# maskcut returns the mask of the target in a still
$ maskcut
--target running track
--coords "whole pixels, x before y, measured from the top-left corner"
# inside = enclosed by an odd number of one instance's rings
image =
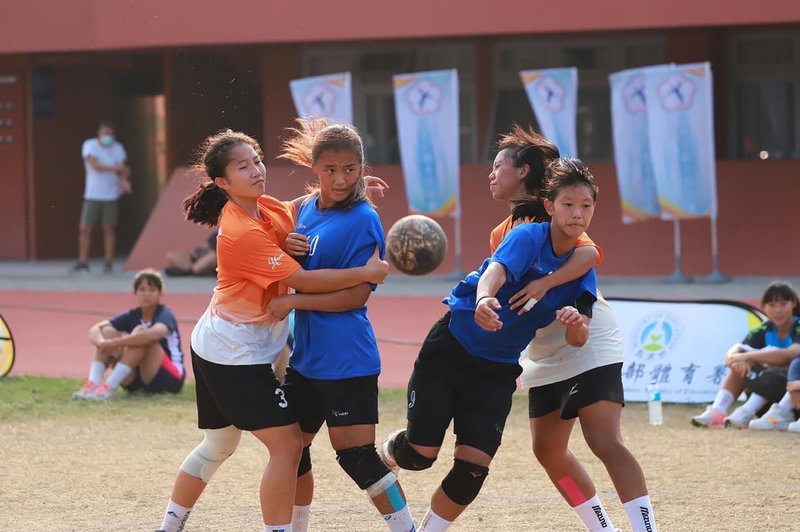
[[[93,352],[86,333],[92,324],[134,306],[136,301],[130,293],[79,292],[0,291],[0,312],[10,328],[16,347],[16,357],[10,375],[38,375],[86,379]],[[368,312],[377,337],[382,359],[382,373],[379,380],[380,388],[405,388],[419,347],[430,327],[446,310],[439,296],[389,296],[376,294],[369,299]],[[167,293],[162,301],[173,310],[178,320],[183,348],[188,355],[190,333],[196,320],[206,308],[211,294],[183,293]],[[187,373],[191,377],[191,364],[187,364]]]

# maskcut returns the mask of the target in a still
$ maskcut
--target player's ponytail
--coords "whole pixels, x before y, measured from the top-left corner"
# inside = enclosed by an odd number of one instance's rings
[[[506,154],[512,162],[513,166],[519,168],[527,164],[530,169],[523,179],[523,183],[526,193],[530,195],[539,195],[544,186],[544,174],[549,162],[559,157],[559,150],[554,144],[531,128],[525,130],[520,125],[515,123],[509,133],[501,135],[501,139],[498,143],[498,151],[506,150]]]
[[[211,227],[217,225],[223,207],[228,202],[228,197],[224,190],[216,185],[215,178],[226,176],[225,172],[230,159],[230,151],[239,144],[249,144],[263,161],[263,154],[260,146],[251,136],[227,129],[209,137],[198,147],[198,162],[194,164],[194,169],[203,176],[200,184],[195,192],[183,200],[183,208],[186,219],[199,224]]]

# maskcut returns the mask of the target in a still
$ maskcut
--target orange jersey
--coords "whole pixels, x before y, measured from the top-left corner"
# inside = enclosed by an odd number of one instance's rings
[[[281,281],[299,269],[300,265],[282,249],[288,234],[294,230],[295,209],[291,202],[282,202],[265,194],[259,198],[258,205],[262,220],[255,219],[250,216],[236,203],[229,201],[223,208],[219,224],[220,230],[217,238],[218,280],[211,303],[211,309],[213,314],[233,324],[268,325],[273,323],[267,312],[267,306],[273,297],[287,293],[288,289]]]
[[[512,217],[508,216],[506,219],[493,229],[490,235],[490,248],[492,255],[496,250],[505,236],[513,227]],[[597,249],[599,256],[596,265],[602,264],[603,256],[602,249],[594,243],[586,233],[582,233],[578,238],[576,243],[576,247],[587,246],[593,246]]]

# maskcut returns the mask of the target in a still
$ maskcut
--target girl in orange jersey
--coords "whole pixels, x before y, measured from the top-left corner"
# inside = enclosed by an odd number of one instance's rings
[[[624,357],[621,334],[611,307],[598,291],[598,298],[594,305],[587,343],[581,347],[568,346],[564,340],[564,326],[557,321],[540,330],[520,357],[522,387],[529,390],[529,419],[534,454],[558,490],[589,530],[614,530],[591,479],[579,461],[567,448],[576,416],[580,420],[584,438],[592,451],[605,465],[626,511],[634,532],[655,532],[656,526],[642,468],[622,441],[620,430],[621,409],[624,403],[621,370]],[[515,199],[527,194],[537,196],[543,187],[544,168],[558,153],[557,147],[537,133],[515,125],[510,133],[503,136],[498,144],[498,151],[489,180],[493,198],[514,205]],[[513,308],[541,299],[548,290],[582,275],[603,258],[600,249],[584,234],[571,258],[552,274],[534,281],[511,298]],[[511,216],[492,231],[490,243],[493,253],[513,224]],[[536,221],[548,220],[543,216]]]
[[[200,166],[210,178],[183,202],[187,219],[208,226],[220,225],[217,244],[218,280],[209,307],[198,321],[191,336],[192,362],[196,380],[198,425],[204,432],[204,439],[186,458],[179,470],[161,528],[167,532],[182,531],[192,508],[215,471],[236,450],[243,430],[249,431],[268,448],[270,457],[260,485],[260,499],[265,532],[290,532],[297,470],[302,450],[302,438],[299,426],[271,366],[286,343],[288,332],[287,320],[275,320],[266,307],[273,298],[287,292],[287,286],[307,292],[333,291],[366,283],[383,283],[389,265],[379,259],[377,250],[365,265],[355,268],[306,271],[282,250],[288,233],[293,230],[296,204],[277,200],[265,194],[265,169],[262,152],[256,141],[243,133],[226,130],[206,139]]]

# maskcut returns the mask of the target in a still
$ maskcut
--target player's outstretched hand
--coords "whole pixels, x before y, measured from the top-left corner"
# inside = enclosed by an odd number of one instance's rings
[[[303,257],[309,252],[310,248],[307,235],[292,232],[288,234],[285,243],[285,250],[290,256],[297,257]]]
[[[497,299],[493,297],[482,297],[478,303],[475,313],[475,322],[482,328],[490,332],[494,332],[502,328],[502,323],[499,319],[498,315],[495,311],[501,309],[501,305]]]
[[[276,323],[286,318],[292,309],[290,304],[291,300],[291,295],[282,295],[271,298],[272,299],[268,305],[267,310]]]
[[[371,195],[376,195],[381,198],[385,196],[384,195],[385,191],[389,189],[388,184],[382,179],[378,177],[374,176],[365,176],[364,179],[367,188]]]
[[[368,272],[368,282],[372,284],[383,284],[384,281],[389,271],[389,264],[380,258],[380,251],[377,245],[373,254],[365,265]]]
[[[583,319],[577,309],[571,306],[566,306],[556,311],[556,319],[566,327],[573,327],[582,326],[584,323]]]
[[[541,301],[550,287],[547,281],[547,276],[530,282],[522,289],[512,296],[509,300],[511,310],[519,309],[518,314],[519,316],[530,310],[536,302]],[[533,299],[533,304],[528,303]]]

